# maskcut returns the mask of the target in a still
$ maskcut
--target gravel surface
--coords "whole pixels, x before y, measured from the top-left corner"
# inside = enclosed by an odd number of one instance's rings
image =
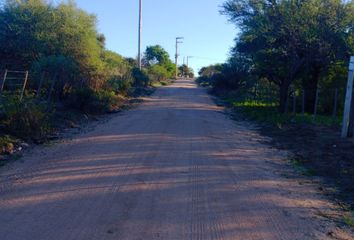
[[[172,85],[158,89],[154,95],[148,98],[137,108],[117,115],[89,132],[78,134],[72,139],[47,147],[39,147],[26,154],[23,159],[0,169],[0,240],[124,240],[177,239],[207,240],[211,239],[260,240],[354,239],[350,235],[339,229],[325,216],[336,213],[335,206],[318,192],[314,183],[301,184],[293,179],[284,177],[284,171],[292,171],[286,161],[287,153],[278,151],[268,146],[269,139],[260,136],[255,126],[245,122],[235,122],[223,113],[223,109],[215,105],[204,89],[199,88],[190,80],[179,80]]]

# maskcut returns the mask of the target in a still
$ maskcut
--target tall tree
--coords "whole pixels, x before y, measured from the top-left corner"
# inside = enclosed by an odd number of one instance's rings
[[[62,75],[60,79],[70,85],[84,83],[92,87],[98,87],[101,83],[103,77],[105,65],[102,59],[102,54],[104,50],[104,38],[98,34],[96,27],[96,17],[77,8],[73,1],[66,3],[61,3],[55,6],[44,0],[29,0],[23,1],[11,0],[7,0],[0,10],[0,64],[4,67],[12,69],[30,70],[35,65],[37,70],[41,65],[48,67],[49,64],[58,64],[64,66],[58,62],[62,60],[66,62],[72,62],[77,69],[73,73],[76,77],[65,78],[63,70],[57,74]]]
[[[239,26],[241,32],[237,38],[233,54],[242,54],[253,61],[253,68],[260,77],[264,77],[278,85],[280,89],[279,99],[281,112],[285,112],[289,88],[295,80],[302,79],[304,84],[316,88],[321,73],[327,71],[330,65],[336,61],[345,59],[353,48],[352,43],[354,14],[352,1],[346,3],[339,0],[308,0],[304,1],[292,0],[282,0],[278,1],[270,0],[229,0],[224,3],[222,13],[229,15],[229,20]],[[309,77],[303,73],[308,72]]]
[[[154,45],[156,46],[148,46],[145,51],[144,58],[145,64],[149,66],[156,64],[164,65],[165,64],[171,62],[168,52],[159,45]]]
[[[179,67],[179,73],[183,76],[193,78],[194,76],[193,69],[192,69],[185,64],[184,64],[180,66]]]
[[[168,53],[164,48],[159,45],[154,45],[156,46],[148,46],[145,51],[143,60],[144,64],[148,69],[149,74],[153,80],[158,81],[162,81],[172,77],[175,70],[175,64],[172,62]]]

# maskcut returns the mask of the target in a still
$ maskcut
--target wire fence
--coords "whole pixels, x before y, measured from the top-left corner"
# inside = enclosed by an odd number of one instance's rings
[[[325,88],[321,87],[314,89],[309,89],[293,86],[289,89],[287,101],[285,104],[286,112],[288,113],[306,115],[312,115],[314,119],[319,116],[323,116],[335,118],[340,118],[343,114],[345,95],[346,88],[342,87]],[[0,69],[0,94],[14,95],[18,96],[20,101],[23,99],[25,93],[26,87],[31,90],[27,90],[39,100],[43,100],[50,104],[52,95],[55,95],[55,86],[57,83],[58,75],[45,72],[38,76],[34,79],[30,79],[28,71],[17,71],[2,69]],[[239,90],[237,96],[239,101],[246,101],[250,105],[266,106],[273,107],[278,107],[279,103],[279,87],[273,84],[258,83],[252,87],[245,90]]]
[[[286,113],[306,115],[312,115],[314,119],[319,116],[323,116],[337,118],[342,116],[344,107],[345,93],[345,87],[324,88],[320,87],[316,89],[306,89],[298,87],[291,87],[288,93],[287,101],[285,104]],[[279,87],[272,85],[265,85],[267,86],[261,85],[256,85],[249,89],[238,92],[238,99],[246,102],[250,105],[260,106],[279,107]]]
[[[36,77],[30,75],[28,71],[17,71],[5,69],[0,70],[0,92],[1,96],[12,96],[17,97],[21,102],[24,96],[29,94],[33,96],[38,100],[45,100],[50,104],[52,97],[55,93],[55,87],[57,83],[58,75],[46,72],[42,72],[40,76]]]
[[[3,70],[3,72],[0,76],[1,76],[0,89],[0,93],[6,92],[19,93],[19,97],[20,101],[23,99],[24,93],[27,84],[29,72],[27,71],[19,71]]]
[[[310,113],[315,117],[318,115],[330,116],[334,117],[341,116],[343,112],[345,95],[345,88],[319,88],[317,89],[301,89],[290,91],[288,99],[287,110],[288,112],[305,114],[306,113]]]

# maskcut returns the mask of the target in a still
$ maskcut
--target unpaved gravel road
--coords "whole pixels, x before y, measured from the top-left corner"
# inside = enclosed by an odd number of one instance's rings
[[[136,109],[115,116],[104,124],[99,125],[92,131],[80,134],[69,140],[47,147],[35,148],[21,160],[0,169],[0,240],[104,240],[117,239],[122,240],[177,239],[206,240],[212,239],[253,240],[286,240],[328,239],[339,230],[323,216],[334,207],[318,194],[312,184],[301,184],[282,175],[283,168],[289,168],[283,160],[286,154],[271,148],[250,124],[230,120],[205,92],[189,80],[179,80],[173,85],[161,88]],[[348,235],[342,239],[354,239]]]

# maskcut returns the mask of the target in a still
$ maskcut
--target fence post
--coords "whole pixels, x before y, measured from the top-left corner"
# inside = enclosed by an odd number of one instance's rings
[[[254,101],[253,105],[256,106],[257,104],[257,96],[258,90],[257,92],[258,88],[257,90],[257,85],[256,83],[254,90]]]
[[[349,69],[348,76],[348,81],[347,86],[345,103],[344,114],[343,118],[342,131],[341,135],[343,138],[348,137],[348,132],[350,124],[351,119],[352,98],[353,88],[354,68],[354,57],[353,55],[350,59]]]
[[[48,104],[50,104],[51,98],[52,93],[54,89],[58,76],[58,72],[55,72],[55,73],[52,80],[52,84],[51,84],[47,100]]]
[[[0,92],[2,92],[4,87],[7,76],[8,71],[6,68],[4,75],[3,80],[1,84]]]
[[[287,114],[289,111],[289,97],[290,99],[289,88],[286,94],[287,94],[287,97],[285,103],[285,113]]]
[[[337,115],[338,99],[338,88],[335,89],[334,98],[334,104],[333,113],[332,115],[334,119]]]
[[[40,92],[44,81],[45,76],[45,72],[43,72],[41,76],[40,82],[37,90],[37,95],[36,93],[37,100],[40,96]]]
[[[20,101],[22,101],[25,89],[27,84],[28,76],[28,71],[26,71],[25,76],[25,78],[23,86],[21,92]]]
[[[296,96],[296,92],[294,89],[293,96],[293,113],[296,114],[296,100],[297,102]]]
[[[317,88],[316,92],[316,96],[314,110],[313,121],[315,121],[317,114],[318,108],[319,94],[319,89]]]
[[[273,106],[272,95],[272,91],[270,87],[268,87],[268,96],[269,106],[273,107],[271,106]]]
[[[303,88],[302,93],[302,114],[304,117],[305,113],[305,91]]]

